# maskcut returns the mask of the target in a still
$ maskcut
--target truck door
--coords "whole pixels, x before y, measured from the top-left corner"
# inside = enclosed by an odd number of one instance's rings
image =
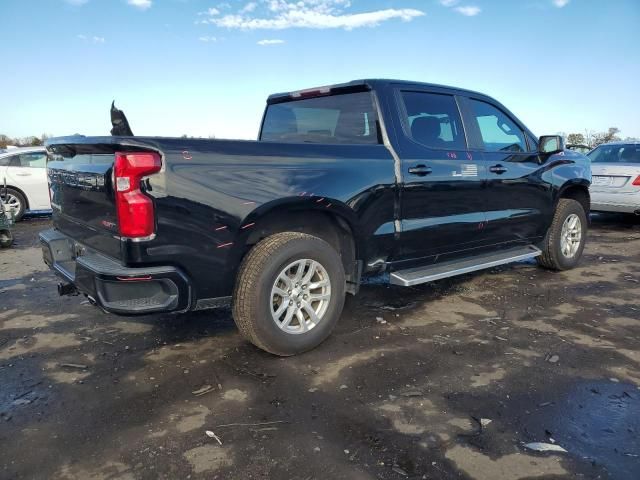
[[[485,195],[487,223],[484,229],[487,242],[493,244],[512,242],[528,243],[544,236],[552,215],[552,195],[550,182],[544,180],[545,165],[541,162],[537,150],[537,144],[512,117],[499,106],[484,99],[462,99],[470,107],[463,109],[471,119],[464,118],[469,135],[476,138],[483,149],[483,155],[487,178]]]
[[[483,239],[482,229],[485,219],[484,213],[483,182],[485,174],[481,158],[476,152],[468,151],[463,124],[455,96],[444,92],[416,89],[400,89],[395,92],[399,123],[396,129],[403,181],[400,204],[401,228],[401,260],[405,260],[465,250],[481,244]]]

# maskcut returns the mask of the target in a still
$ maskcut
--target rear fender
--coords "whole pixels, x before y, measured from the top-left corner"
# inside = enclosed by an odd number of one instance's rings
[[[353,251],[351,256],[357,259],[364,248],[362,240],[358,234],[360,230],[358,220],[353,210],[341,201],[331,198],[316,196],[305,196],[301,195],[276,200],[269,202],[254,209],[240,222],[229,259],[232,265],[239,264],[242,258],[251,246],[266,236],[279,231],[303,231],[315,233],[322,236],[327,227],[326,221],[333,220],[346,233],[350,234],[353,244]]]

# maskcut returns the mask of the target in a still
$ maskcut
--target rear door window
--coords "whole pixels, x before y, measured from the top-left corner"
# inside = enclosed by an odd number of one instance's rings
[[[358,92],[289,101],[268,105],[262,128],[260,139],[264,141],[295,143],[371,144],[379,143],[377,116],[371,92]]]
[[[0,167],[13,166],[20,166],[20,162],[19,155],[15,155],[11,156],[7,156],[0,159]]]
[[[451,95],[411,91],[401,91],[405,114],[405,128],[407,136],[416,142],[430,148],[456,150],[466,149],[466,144],[460,116],[455,98]]]
[[[19,166],[25,167],[36,168],[46,168],[47,157],[46,152],[31,152],[29,153],[20,154],[19,157],[20,159]]]
[[[498,108],[488,103],[474,99],[470,99],[473,115],[477,122],[484,145],[485,150],[490,151],[527,152],[527,147],[524,134],[518,125],[508,116]]]

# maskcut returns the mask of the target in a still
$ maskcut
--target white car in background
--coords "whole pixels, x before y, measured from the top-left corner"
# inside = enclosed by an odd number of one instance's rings
[[[44,147],[14,148],[0,154],[0,193],[6,205],[13,209],[17,221],[27,212],[46,211],[51,210],[46,169],[47,156]]]
[[[591,211],[633,213],[640,216],[640,142],[614,142],[600,145],[586,155],[591,160],[592,182],[590,187]]]

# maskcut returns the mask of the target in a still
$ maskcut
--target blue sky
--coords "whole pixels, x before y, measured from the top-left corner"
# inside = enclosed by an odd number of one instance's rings
[[[110,127],[108,111],[112,98],[127,114],[135,134],[177,136],[183,134],[224,138],[255,138],[267,94],[371,77],[396,78],[446,84],[482,91],[499,99],[538,135],[619,127],[623,136],[640,137],[640,0],[298,0],[0,0],[0,57],[4,63],[0,76],[0,133],[21,137],[39,133],[107,135]]]

